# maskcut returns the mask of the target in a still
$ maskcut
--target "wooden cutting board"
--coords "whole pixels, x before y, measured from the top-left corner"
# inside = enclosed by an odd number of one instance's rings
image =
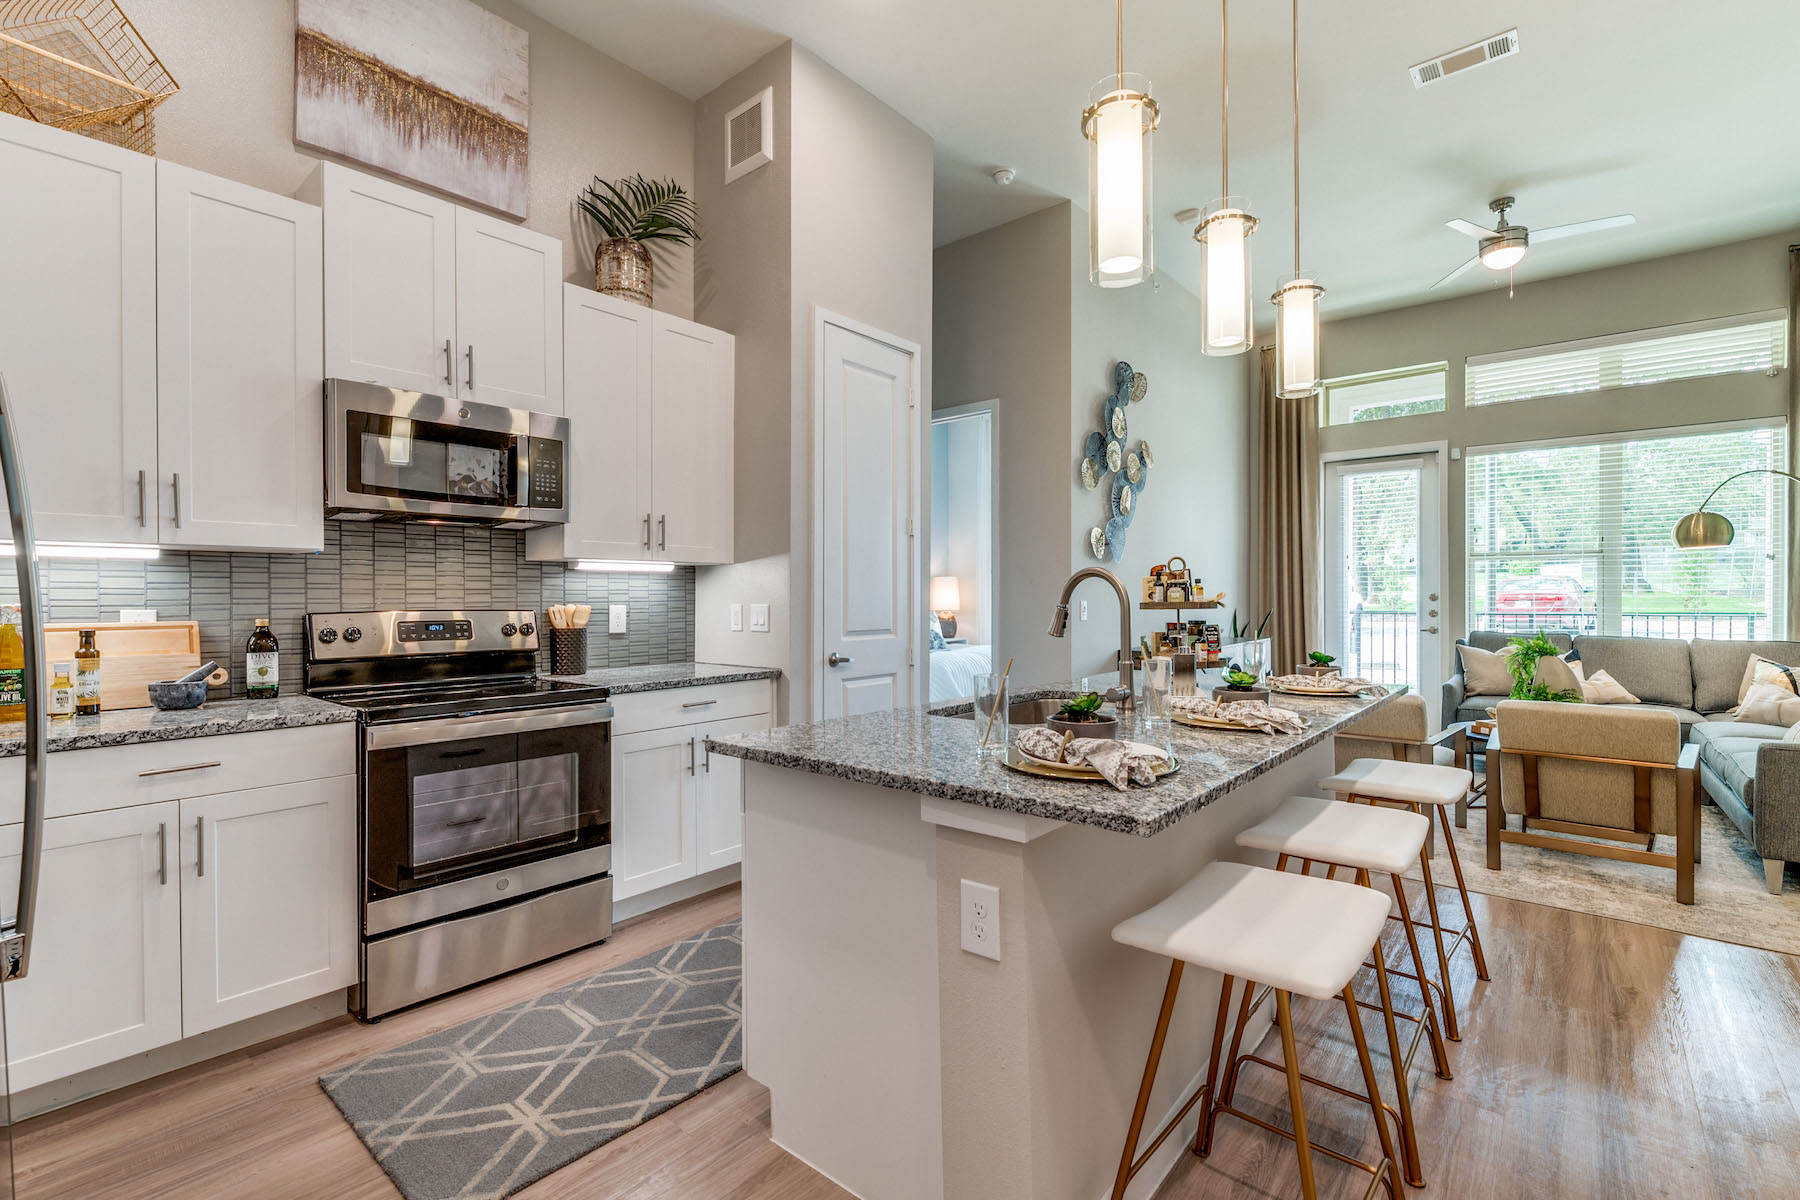
[[[146,684],[175,679],[198,667],[202,663],[198,622],[190,621],[163,621],[148,623],[56,623],[45,626],[46,670],[56,661],[73,660],[80,629],[95,629],[95,644],[101,655],[101,705],[103,710],[151,707]]]

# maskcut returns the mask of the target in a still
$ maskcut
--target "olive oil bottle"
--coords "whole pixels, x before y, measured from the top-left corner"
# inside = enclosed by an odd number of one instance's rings
[[[20,606],[7,604],[0,612],[0,721],[23,721],[27,713],[24,699],[24,649],[21,630],[22,616]]]
[[[95,630],[83,629],[78,632],[78,645],[75,655],[76,672],[75,687],[75,711],[78,716],[98,715],[101,711],[100,654],[95,645]]]
[[[246,696],[251,699],[275,699],[279,693],[279,646],[266,618],[258,618],[246,646]]]

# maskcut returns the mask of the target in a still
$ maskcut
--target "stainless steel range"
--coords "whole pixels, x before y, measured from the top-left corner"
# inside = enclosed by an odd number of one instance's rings
[[[607,688],[540,679],[534,672],[538,642],[535,613],[517,610],[388,611],[310,614],[306,619],[305,684],[308,694],[358,709],[361,782],[362,931],[360,978],[351,1009],[366,1020],[602,939],[611,934],[610,723],[613,712]]]

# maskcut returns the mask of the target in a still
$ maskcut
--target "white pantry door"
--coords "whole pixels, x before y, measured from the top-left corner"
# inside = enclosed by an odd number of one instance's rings
[[[917,503],[917,427],[914,390],[917,350],[904,343],[824,317],[820,326],[815,449],[817,614],[814,713],[822,719],[907,707],[917,702],[913,657],[917,621],[914,533]]]

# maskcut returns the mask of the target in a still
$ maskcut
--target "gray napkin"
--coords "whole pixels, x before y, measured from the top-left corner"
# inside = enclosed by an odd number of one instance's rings
[[[1279,733],[1296,734],[1307,728],[1307,723],[1297,712],[1273,706],[1261,700],[1218,701],[1196,696],[1172,698],[1169,702],[1170,708],[1178,715],[1190,715],[1237,722],[1271,734]]]
[[[1086,765],[1096,770],[1115,788],[1124,792],[1133,783],[1148,786],[1156,781],[1156,769],[1168,761],[1168,754],[1160,748],[1136,742],[1112,739],[1077,738],[1064,749],[1061,735],[1041,726],[1020,730],[1015,739],[1017,748],[1034,758],[1053,763],[1061,761],[1073,765]]]

